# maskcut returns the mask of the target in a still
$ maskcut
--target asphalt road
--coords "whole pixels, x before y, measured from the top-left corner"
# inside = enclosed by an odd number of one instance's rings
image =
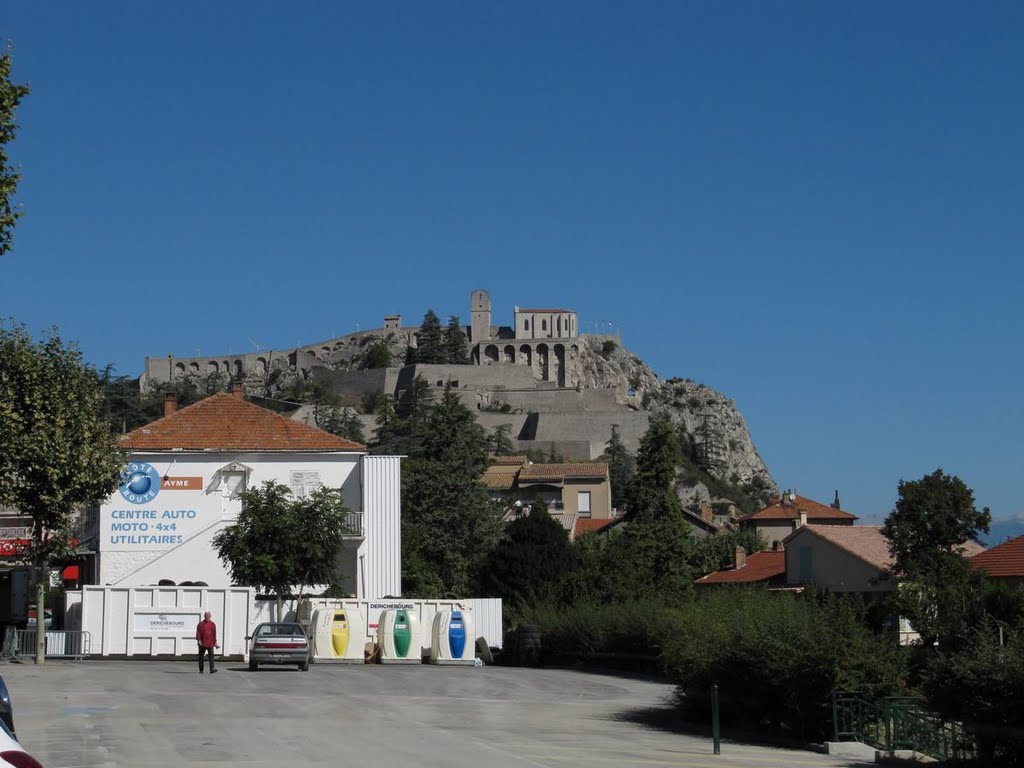
[[[383,768],[395,766],[558,768],[566,766],[690,766],[697,768],[851,766],[860,764],[819,754],[724,742],[721,756],[713,756],[711,738],[675,732],[666,702],[672,686],[646,679],[562,670],[317,665],[305,674],[290,668],[266,668],[252,674],[242,663],[220,663],[217,675],[199,674],[194,662],[49,661],[41,668],[29,663],[0,665],[14,702],[16,726],[22,744],[48,768],[80,766],[242,766],[323,765]]]

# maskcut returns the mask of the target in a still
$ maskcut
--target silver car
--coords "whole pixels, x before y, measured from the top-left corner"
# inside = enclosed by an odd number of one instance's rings
[[[260,664],[296,664],[301,671],[309,671],[310,650],[309,641],[303,628],[298,623],[278,622],[259,623],[252,635],[245,638],[251,641],[249,649],[249,669],[255,672]]]

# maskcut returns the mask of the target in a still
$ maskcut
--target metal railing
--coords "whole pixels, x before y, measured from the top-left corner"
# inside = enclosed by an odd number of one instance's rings
[[[45,630],[44,646],[46,658],[68,658],[81,660],[91,655],[91,633],[87,631],[61,630]],[[4,651],[14,657],[34,657],[36,650],[37,633],[35,629],[17,630],[8,629],[8,637],[13,630],[15,634],[10,648],[6,647],[10,644],[5,641]]]
[[[834,737],[836,741],[859,741],[882,751],[912,750],[936,759],[945,759],[968,757],[974,753],[972,740],[959,723],[948,722],[925,709],[921,700],[910,697],[890,697],[876,700],[854,693],[832,692]]]
[[[363,523],[364,513],[360,512],[351,512],[346,515],[345,524],[346,529],[345,536],[355,536],[360,537],[364,535]]]

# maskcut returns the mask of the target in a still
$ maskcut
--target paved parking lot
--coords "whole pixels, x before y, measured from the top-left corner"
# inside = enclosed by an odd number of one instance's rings
[[[669,719],[665,703],[672,686],[645,679],[562,670],[315,665],[307,674],[288,668],[267,668],[251,674],[242,663],[221,662],[216,675],[200,675],[192,662],[95,661],[49,662],[41,669],[29,663],[0,665],[14,702],[17,731],[25,747],[49,768],[80,766],[246,766],[253,768],[288,765],[471,767],[682,766],[701,768],[849,766],[858,764],[808,752],[724,743],[722,756],[713,756],[710,738],[677,733],[649,724]]]

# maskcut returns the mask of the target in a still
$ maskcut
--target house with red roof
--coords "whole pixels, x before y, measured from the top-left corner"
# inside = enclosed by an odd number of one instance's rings
[[[991,579],[1001,581],[1011,585],[1018,586],[1024,584],[1024,535],[1008,540],[992,548],[974,555],[970,560],[971,567],[982,572]]]
[[[758,531],[772,547],[787,537],[799,526],[808,524],[819,525],[852,526],[858,517],[840,508],[838,492],[833,503],[829,506],[796,494],[794,491],[788,490],[779,497],[772,500],[769,505],[757,511],[741,517],[737,521],[741,528]]]
[[[506,518],[511,519],[538,500],[546,504],[549,514],[562,523],[572,539],[586,532],[597,531],[614,521],[612,514],[609,464],[598,462],[541,464],[529,462],[525,456],[494,457],[481,479],[491,492],[493,498],[509,504]]]
[[[120,487],[99,507],[98,520],[96,582],[103,585],[140,586],[171,582],[223,587],[231,586],[230,574],[211,544],[214,535],[234,522],[241,510],[241,493],[270,480],[289,486],[294,497],[304,497],[321,487],[338,488],[349,511],[346,544],[339,568],[338,585],[360,599],[400,594],[400,457],[368,455],[363,445],[287,418],[246,401],[239,385],[230,394],[218,393],[179,410],[172,394],[165,402],[165,416],[124,435],[119,443],[129,452]]]
[[[731,566],[708,574],[694,581],[697,587],[707,587],[729,585],[759,585],[774,588],[785,587],[786,571],[785,553],[780,549],[762,551],[747,555],[744,547],[738,546],[735,550]]]
[[[895,583],[888,574],[895,562],[880,526],[808,525],[799,527],[783,541],[786,559],[786,582],[788,586],[818,586],[834,592],[870,594],[893,591]],[[964,557],[970,557],[984,551],[982,545],[970,540],[961,547]]]

